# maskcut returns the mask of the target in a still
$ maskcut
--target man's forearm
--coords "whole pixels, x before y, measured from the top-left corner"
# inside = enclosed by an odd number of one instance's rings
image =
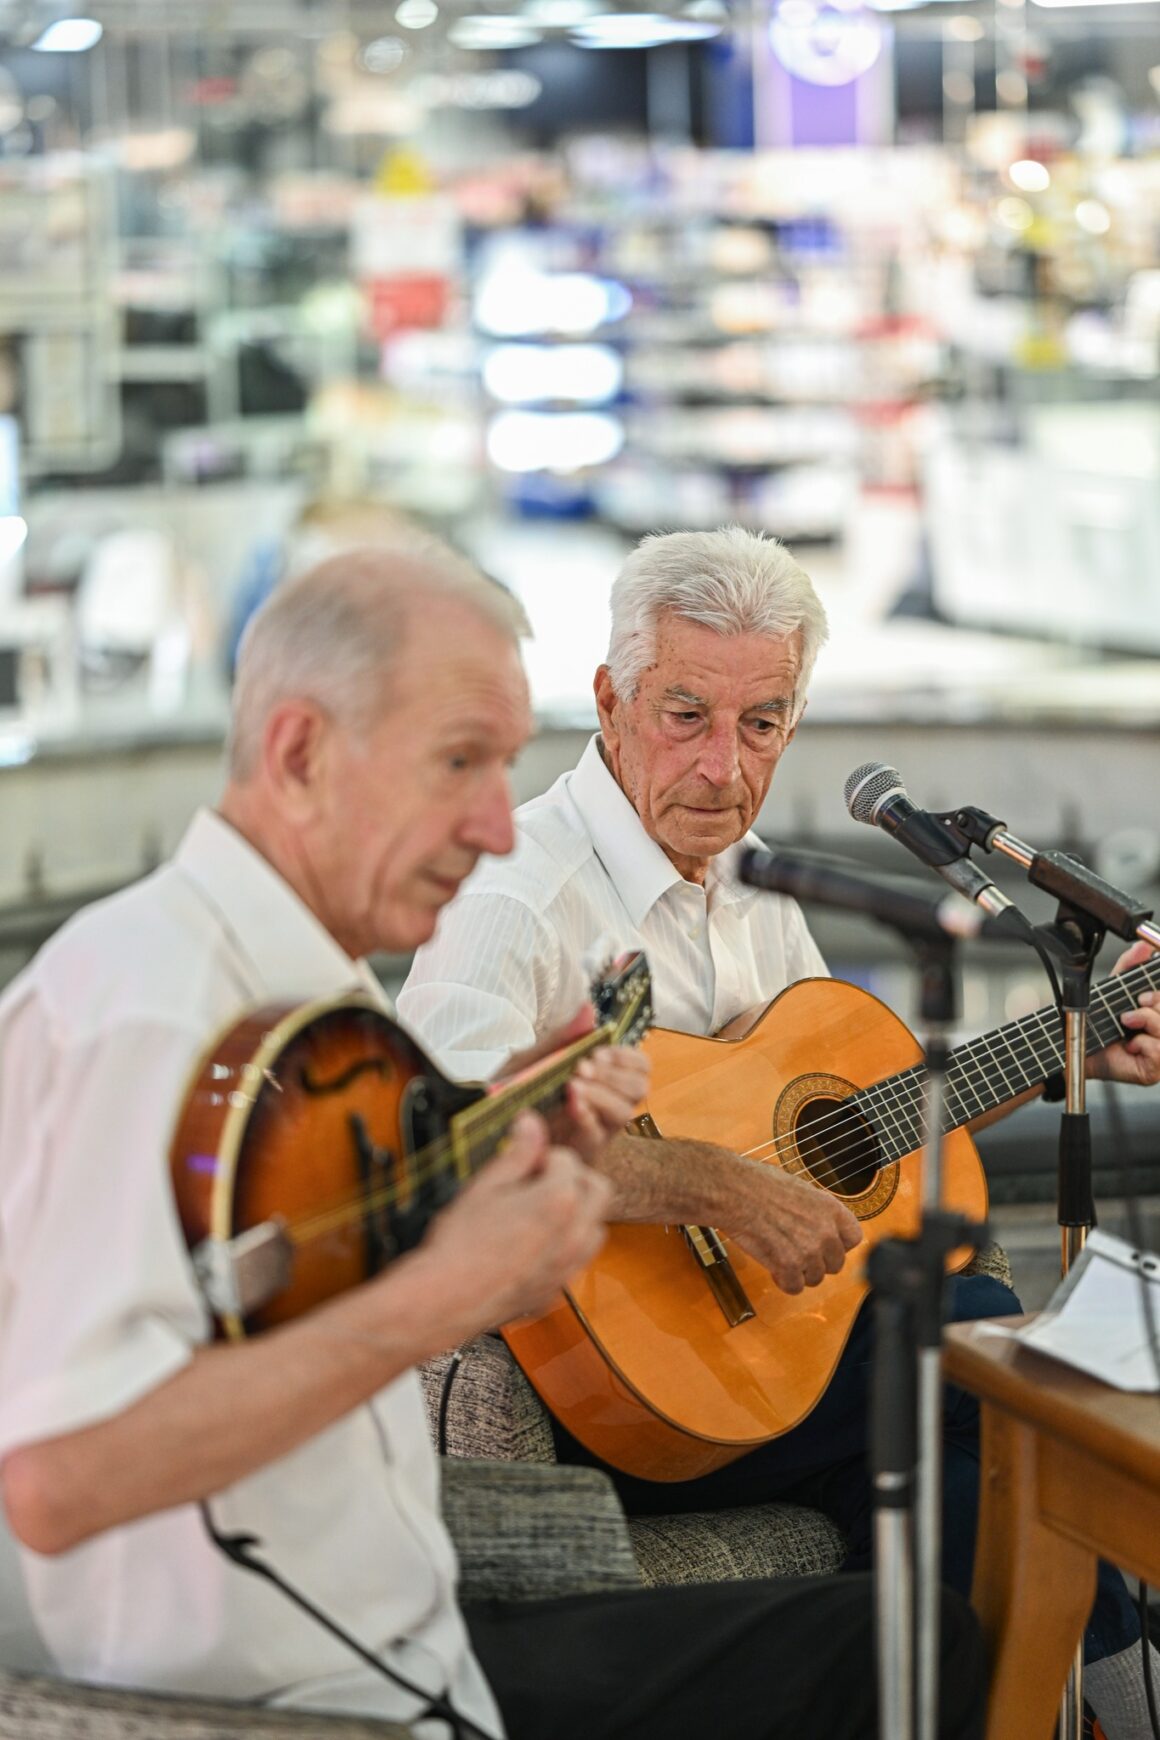
[[[4,1501],[14,1531],[25,1544],[45,1554],[63,1551],[104,1530],[158,1511],[212,1495],[289,1452],[364,1402],[414,1364],[478,1328],[452,1278],[436,1276],[422,1251],[400,1259],[388,1273],[298,1320],[252,1340],[200,1349],[187,1367],[110,1420],[12,1451],[0,1471]]]
[[[663,1224],[745,1225],[752,1187],[761,1187],[761,1168],[712,1143],[690,1140],[645,1137],[624,1133],[608,1144],[596,1165],[613,1185],[613,1202],[608,1216],[612,1221]]]

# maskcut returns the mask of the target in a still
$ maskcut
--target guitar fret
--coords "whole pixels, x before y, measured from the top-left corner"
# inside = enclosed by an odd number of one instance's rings
[[[944,1129],[954,1130],[1038,1085],[1062,1067],[1064,1054],[1062,1027],[1057,1011],[1051,1005],[956,1047],[950,1054],[944,1094]],[[874,1129],[888,1164],[914,1150],[925,1140],[923,1067],[915,1066],[859,1092],[853,1098]],[[1119,1015],[1135,1005],[1141,990],[1160,988],[1160,956],[1093,986],[1088,1024],[1088,1052],[1095,1052],[1122,1036]]]

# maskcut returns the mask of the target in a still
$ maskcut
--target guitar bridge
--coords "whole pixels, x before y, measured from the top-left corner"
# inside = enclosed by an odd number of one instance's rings
[[[755,1311],[738,1277],[718,1232],[714,1227],[685,1225],[681,1229],[683,1236],[700,1265],[711,1290],[730,1326],[735,1327],[755,1316]]]

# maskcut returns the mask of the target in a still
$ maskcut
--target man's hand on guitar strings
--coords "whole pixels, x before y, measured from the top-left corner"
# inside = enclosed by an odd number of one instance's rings
[[[841,1270],[849,1253],[862,1241],[862,1230],[856,1218],[837,1197],[777,1168],[738,1160],[737,1164],[748,1177],[742,1200],[747,1213],[736,1225],[725,1220],[721,1228],[752,1257],[767,1268],[777,1285],[788,1294],[797,1294]]]
[[[416,1256],[433,1258],[433,1286],[457,1323],[447,1346],[525,1314],[545,1311],[566,1280],[595,1256],[603,1244],[610,1192],[605,1180],[583,1163],[571,1149],[550,1145],[545,1121],[533,1113],[521,1113],[503,1150],[483,1167],[433,1223]]]
[[[1139,1006],[1121,1017],[1123,1025],[1130,1030],[1129,1037],[1088,1056],[1086,1072],[1088,1077],[1134,1085],[1151,1086],[1160,1083],[1160,993],[1149,991],[1140,996]],[[1119,957],[1113,970],[1118,975],[1150,958],[1155,953],[1148,943],[1140,941],[1134,944]]]

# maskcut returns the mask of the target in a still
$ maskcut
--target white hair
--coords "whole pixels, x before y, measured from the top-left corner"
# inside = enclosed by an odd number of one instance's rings
[[[249,621],[239,647],[227,748],[230,778],[248,779],[258,763],[264,726],[274,706],[289,699],[310,700],[353,729],[365,730],[389,709],[392,666],[405,637],[410,609],[433,595],[462,603],[515,642],[530,631],[521,604],[499,584],[480,574],[467,560],[431,536],[417,532],[392,546],[355,549],[333,556],[277,589]]]
[[[800,714],[817,653],[829,635],[826,613],[807,574],[777,539],[734,526],[713,531],[647,535],[627,558],[611,591],[612,626],[607,661],[616,696],[629,701],[635,694],[642,674],[655,662],[658,623],[667,612],[729,636],[749,633],[781,638],[800,634],[801,665],[794,700],[794,718]]]

